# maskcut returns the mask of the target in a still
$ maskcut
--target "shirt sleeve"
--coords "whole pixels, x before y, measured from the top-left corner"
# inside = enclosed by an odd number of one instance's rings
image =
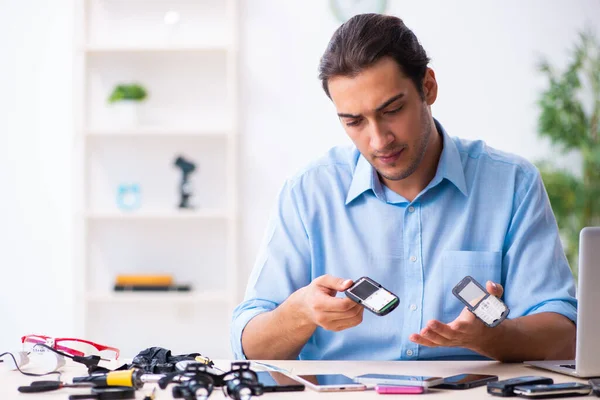
[[[270,218],[264,239],[248,282],[243,302],[237,306],[233,313],[230,331],[231,346],[236,359],[245,359],[241,341],[243,330],[251,319],[262,313],[272,311],[284,301],[296,290],[309,284],[311,280],[311,256],[309,238],[301,216],[303,199],[295,194],[293,181],[287,181],[278,196],[275,209]]]
[[[562,247],[556,221],[539,172],[532,166],[518,186],[513,208],[513,216],[506,237],[503,261],[504,300],[511,310],[511,318],[545,312],[553,312],[561,314],[576,323],[577,309],[574,280]]]

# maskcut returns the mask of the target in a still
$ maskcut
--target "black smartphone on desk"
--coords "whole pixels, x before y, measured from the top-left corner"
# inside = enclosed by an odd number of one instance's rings
[[[442,384],[432,387],[435,389],[450,389],[459,390],[473,388],[481,386],[485,386],[489,382],[498,381],[498,376],[494,375],[472,374],[461,374],[448,377],[444,378],[444,382]]]
[[[263,385],[263,392],[278,392],[301,391],[305,391],[305,385],[284,374],[280,372],[274,371],[259,371],[257,374],[259,382]]]
[[[567,383],[545,384],[518,386],[514,387],[513,392],[520,397],[541,399],[539,398],[551,398],[562,397],[581,396],[588,395],[592,390],[592,386],[576,382],[569,382]]]
[[[517,386],[531,385],[546,384],[552,384],[554,383],[552,378],[543,377],[539,376],[523,376],[500,381],[492,382],[487,382],[487,392],[492,395],[496,396],[505,397],[511,397],[516,395],[512,390]]]

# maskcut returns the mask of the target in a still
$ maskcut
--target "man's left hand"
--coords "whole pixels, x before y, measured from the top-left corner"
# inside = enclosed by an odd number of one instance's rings
[[[489,338],[488,337],[492,328],[487,327],[483,322],[476,318],[474,314],[465,307],[459,316],[453,321],[447,324],[441,322],[436,320],[430,320],[419,334],[412,334],[409,338],[411,341],[420,345],[431,347],[461,347],[470,349],[479,352]],[[501,297],[503,293],[503,289],[501,285],[487,281],[486,288],[489,293],[497,297]]]

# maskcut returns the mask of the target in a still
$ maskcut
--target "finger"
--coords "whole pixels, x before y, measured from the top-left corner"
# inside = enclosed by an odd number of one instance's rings
[[[496,296],[497,297],[501,297],[503,293],[503,288],[501,284],[495,283],[491,281],[487,281],[486,286],[487,291],[492,295]]]
[[[362,317],[362,312],[354,317],[339,321],[335,321],[331,324],[335,327],[331,330],[338,331],[339,331],[351,328],[358,325],[362,322],[363,318]]]
[[[427,327],[420,332],[420,336],[440,346],[450,346],[452,343],[452,341],[440,335],[434,331]]]
[[[428,323],[425,329],[428,329],[434,333],[444,338],[445,340],[452,341],[456,339],[457,333],[454,329],[448,325],[440,322],[436,320],[432,320],[428,322]]]
[[[346,312],[351,310],[357,307],[363,307],[348,298],[344,298],[332,297],[324,294],[320,294],[315,299],[315,309],[322,312]]]
[[[344,291],[353,285],[353,281],[350,279],[345,279],[325,274],[319,277],[314,280],[314,283],[319,286],[327,289],[331,289],[335,290],[339,292]]]
[[[361,320],[363,315],[364,309],[362,306],[358,306],[349,310],[345,312],[324,312],[325,317],[330,319],[332,321],[341,321],[355,318],[360,316]]]
[[[431,341],[418,334],[413,334],[409,336],[409,340],[420,345],[426,346],[429,347],[438,347],[440,346]]]

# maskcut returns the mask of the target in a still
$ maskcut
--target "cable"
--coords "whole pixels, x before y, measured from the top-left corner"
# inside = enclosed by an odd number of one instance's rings
[[[53,374],[58,374],[58,379],[60,382],[61,372],[59,371],[53,371],[48,373],[40,374],[26,372],[20,369],[16,359],[12,353],[10,352],[7,352],[0,354],[0,358],[1,358],[6,355],[10,355],[10,356],[13,360],[18,371],[27,376],[40,377],[41,377]]]
[[[76,362],[83,364],[88,367],[95,366],[103,359],[99,356],[95,355],[87,356],[74,356],[64,352],[55,349],[45,344],[39,343],[34,346],[34,348],[38,346],[45,348],[55,353],[71,359]]]

